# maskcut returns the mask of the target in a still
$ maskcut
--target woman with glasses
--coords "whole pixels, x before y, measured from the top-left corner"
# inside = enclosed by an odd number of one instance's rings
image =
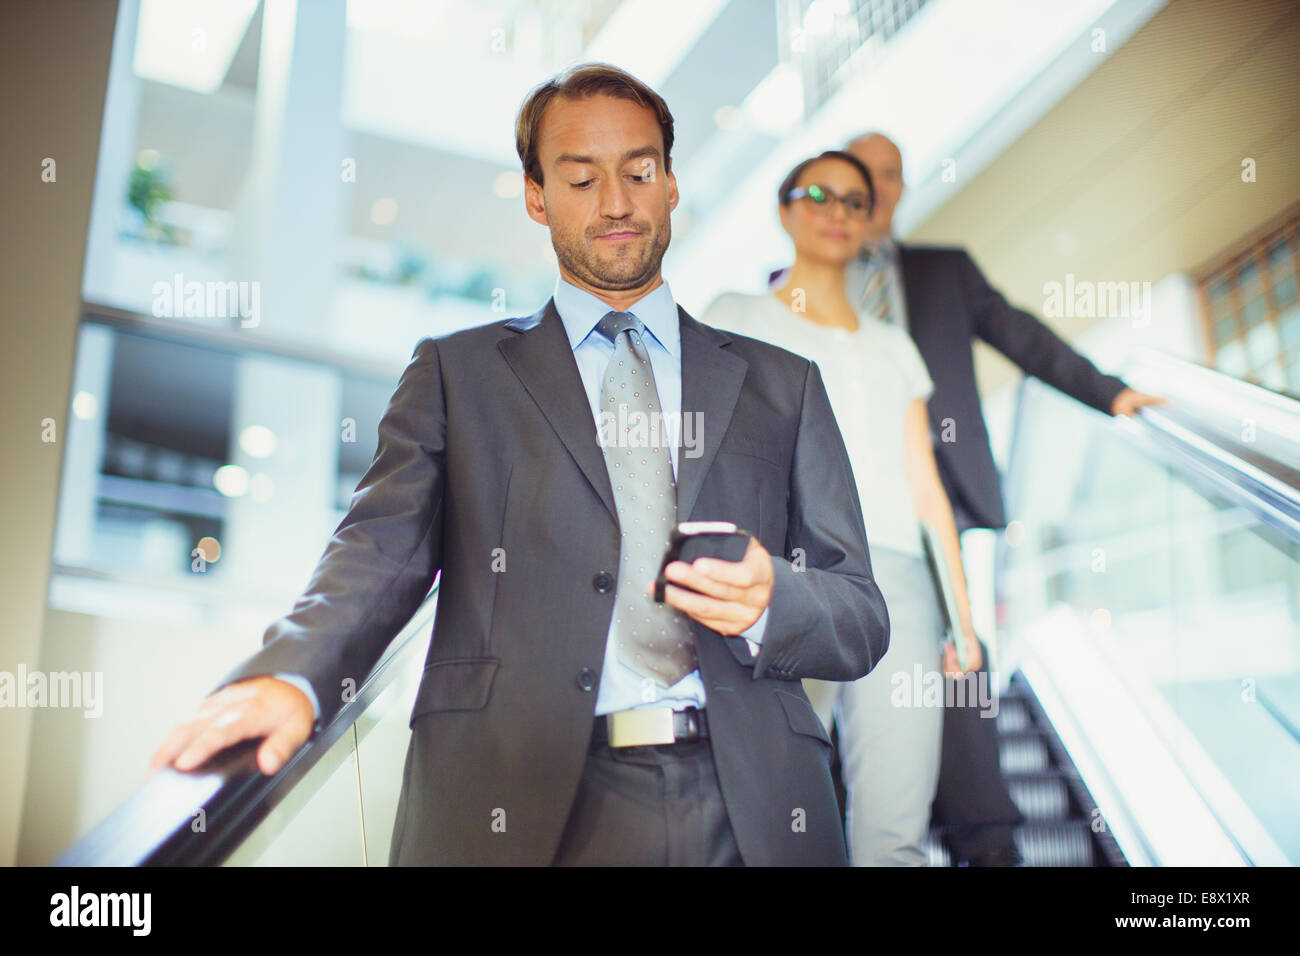
[[[796,256],[783,284],[760,296],[726,292],[701,317],[705,323],[775,344],[817,362],[854,470],[876,580],[885,598],[891,623],[890,649],[869,675],[850,683],[803,682],[825,726],[837,721],[842,774],[848,797],[846,817],[850,857],[854,865],[926,865],[923,847],[940,763],[945,675],[960,675],[954,647],[945,641],[939,598],[924,556],[920,522],[937,529],[956,596],[967,653],[966,670],[976,672],[980,665],[980,647],[972,626],[954,518],[934,461],[926,401],[934,388],[923,360],[904,331],[859,315],[845,292],[846,268],[862,246],[875,196],[868,169],[850,153],[832,150],[796,165],[778,189],[780,222],[793,240]]]

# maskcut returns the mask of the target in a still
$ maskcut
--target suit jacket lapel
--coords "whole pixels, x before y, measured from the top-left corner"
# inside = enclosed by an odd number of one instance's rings
[[[563,323],[551,298],[537,313],[507,322],[506,327],[523,334],[500,340],[497,347],[536,403],[616,523],[617,515],[603,452],[599,444],[591,410]]]
[[[682,446],[679,451],[677,496],[679,521],[693,520],[692,512],[706,475],[714,460],[720,439],[729,426],[748,367],[747,361],[723,347],[732,340],[726,333],[700,323],[678,306],[681,334],[682,368]],[[690,457],[684,443],[687,437],[693,438],[695,457]],[[716,516],[702,515],[699,520],[713,520]]]
[[[914,338],[918,316],[923,320],[929,311],[923,307],[926,286],[919,274],[920,270],[910,247],[900,242],[896,242],[898,253],[899,268],[902,274],[905,306],[907,310],[908,330]]]

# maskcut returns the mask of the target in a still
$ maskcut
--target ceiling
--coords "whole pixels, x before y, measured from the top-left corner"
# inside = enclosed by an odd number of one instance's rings
[[[1171,273],[1192,271],[1300,197],[1300,21],[1295,0],[1173,0],[973,177],[963,183],[907,235],[912,241],[962,244],[1011,301],[1041,313],[1044,282],[1061,281],[1065,272],[1101,280],[1158,281]],[[551,275],[547,230],[525,217],[521,198],[500,199],[492,190],[497,177],[518,164],[353,130],[347,147],[365,174],[351,194],[347,228],[353,236],[403,240],[439,259],[479,262],[495,272]],[[675,170],[711,184],[705,195],[683,202],[674,219],[674,239],[689,232],[693,202],[716,203],[730,163],[765,154],[775,141],[756,132],[721,137],[714,116],[720,107],[738,105],[779,62],[775,2],[729,0],[691,43],[659,87],[676,117]],[[142,80],[137,144],[157,149],[172,169],[178,199],[216,208],[231,208],[250,155],[261,15],[258,11],[219,91],[208,95]],[[977,365],[985,394],[1014,378],[1011,363],[981,345]],[[400,213],[392,226],[371,223],[370,204],[384,195],[396,199]],[[1092,319],[1048,319],[1066,339],[1078,335]],[[1243,184],[1239,171],[1244,157],[1257,161],[1258,181]]]
[[[500,173],[519,171],[514,155],[492,163],[473,154],[349,129],[346,147],[363,171],[350,193],[347,227],[350,235],[412,244],[434,259],[481,263],[489,272],[522,275],[553,272],[548,232],[525,215],[522,197],[500,198],[493,189]],[[142,79],[137,149],[156,149],[169,169],[177,200],[220,209],[231,209],[250,158],[262,15],[259,7],[218,91],[210,95]],[[778,62],[775,3],[731,0],[703,28],[658,90],[673,107],[675,124],[674,169],[684,168],[717,130],[714,115],[719,107],[737,105]],[[396,200],[400,214],[391,225],[374,225],[369,214],[373,203],[384,196]],[[497,121],[512,130],[515,116],[503,115]],[[594,8],[608,14],[612,5],[606,1]]]
[[[1292,0],[1176,0],[1162,9],[1093,73],[908,236],[912,241],[961,244],[969,249],[991,282],[1013,302],[1039,313],[1046,281],[1063,281],[1065,273],[1101,281],[1156,281],[1172,273],[1193,271],[1300,199],[1300,6]],[[981,345],[977,367],[985,394],[1012,380],[1018,372],[994,351]],[[1070,339],[1096,320],[1059,317],[1049,323]],[[1248,157],[1256,161],[1257,182],[1242,182],[1242,161]]]

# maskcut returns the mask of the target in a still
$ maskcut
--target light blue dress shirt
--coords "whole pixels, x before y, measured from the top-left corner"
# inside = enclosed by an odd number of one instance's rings
[[[614,352],[614,344],[594,329],[611,307],[597,297],[559,278],[554,293],[555,306],[565,328],[591,409],[594,429],[598,424],[602,377]],[[681,421],[681,348],[678,310],[666,281],[626,309],[642,322],[648,334],[644,339],[651,363],[662,412],[669,422]],[[675,711],[691,706],[703,708],[707,702],[704,687],[697,669],[666,690],[626,666],[618,659],[611,620],[595,712],[596,716],[630,708],[671,706]],[[766,627],[767,609],[743,634],[755,656]],[[678,464],[678,446],[669,444],[670,459],[676,477]]]
[[[559,277],[553,298],[571,347],[592,412],[593,429],[597,429],[602,377],[614,352],[614,345],[594,328],[611,309],[608,304]],[[643,323],[648,334],[644,339],[651,361],[662,412],[669,422],[681,421],[681,358],[680,327],[677,306],[666,281],[627,309]],[[596,716],[626,709],[669,706],[678,711],[690,706],[705,708],[706,694],[698,669],[665,690],[619,661],[611,621],[595,712]],[[274,676],[301,689],[311,701],[318,720],[321,709],[309,681],[299,675],[278,672]],[[756,658],[769,615],[766,608],[755,624],[742,633]],[[677,475],[678,444],[668,445],[673,471]]]

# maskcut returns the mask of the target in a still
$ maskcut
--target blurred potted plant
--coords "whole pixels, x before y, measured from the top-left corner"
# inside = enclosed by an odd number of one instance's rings
[[[140,234],[143,238],[155,241],[175,242],[175,234],[172,226],[159,220],[158,215],[162,204],[172,199],[172,191],[165,172],[158,164],[156,154],[146,150],[137,160],[130,177],[127,197],[130,206],[138,212],[141,218]]]

